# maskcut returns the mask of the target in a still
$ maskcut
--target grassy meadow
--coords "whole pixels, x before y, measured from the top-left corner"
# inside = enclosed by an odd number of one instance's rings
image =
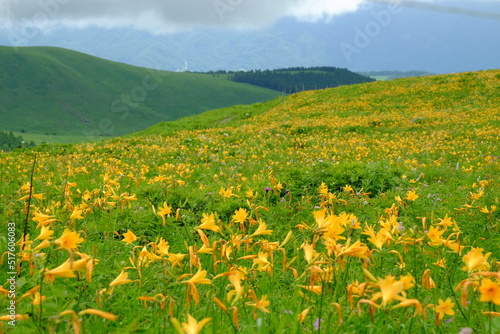
[[[44,143],[49,144],[69,144],[80,143],[88,141],[90,139],[83,135],[79,136],[66,135],[54,135],[46,134],[48,135],[41,134],[25,133],[13,131],[11,132],[16,136],[20,136],[27,142],[31,141],[35,142],[35,144],[39,145]]]
[[[478,72],[394,80],[301,93],[257,105],[230,108],[171,123],[163,123],[135,135],[101,142],[70,145],[49,145],[0,154],[0,213],[2,217],[0,291],[0,333],[471,333],[500,333],[500,137],[500,70]]]
[[[251,85],[238,83],[228,80],[226,75],[217,75],[163,71],[136,67],[99,58],[67,49],[48,47],[23,47],[19,48],[0,46],[0,88],[2,92],[2,103],[0,107],[0,130],[24,132],[26,136],[33,134],[51,136],[83,137],[87,141],[110,138],[141,130],[162,121],[167,121],[217,108],[227,107],[237,104],[248,104],[260,102],[279,96],[280,92]]]

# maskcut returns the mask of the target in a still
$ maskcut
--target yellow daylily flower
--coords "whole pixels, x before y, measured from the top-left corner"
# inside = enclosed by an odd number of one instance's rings
[[[479,290],[481,294],[480,301],[483,302],[490,302],[497,305],[500,305],[500,286],[498,282],[494,282],[490,279],[486,278],[483,278],[481,282],[481,287],[480,285]]]
[[[318,295],[321,295],[322,291],[322,286],[320,285],[300,285],[297,287],[300,287],[304,289],[314,293]]]
[[[249,236],[252,237],[262,235],[269,235],[273,233],[273,230],[267,230],[267,224],[259,219],[259,221],[258,219],[259,225],[256,231],[251,235]]]
[[[216,225],[215,222],[215,218],[213,213],[212,213],[209,215],[203,213],[203,217],[201,220],[201,222],[202,224],[195,228],[197,229],[201,229],[210,230],[215,232],[219,232],[220,228],[220,226]]]
[[[205,318],[199,322],[193,317],[189,314],[187,314],[187,323],[183,322],[182,325],[182,330],[187,334],[196,334],[201,333],[202,330],[205,325],[213,319],[209,318]]]
[[[235,221],[237,223],[243,224],[246,220],[248,216],[248,213],[246,209],[240,208],[239,210],[235,211],[235,213],[232,217],[234,222]]]
[[[373,301],[378,300],[376,299],[382,298],[381,306],[384,307],[390,302],[395,299],[401,301],[400,293],[402,293],[404,289],[405,285],[404,281],[396,280],[394,276],[389,275],[385,278],[378,278],[378,285],[381,291],[377,293],[370,299]]]
[[[156,249],[156,251],[161,254],[160,255],[164,256],[169,255],[169,251],[170,247],[168,241],[167,242],[164,238],[160,238],[160,240],[156,245],[155,243]]]
[[[173,210],[166,202],[162,203],[164,204],[163,207],[159,207],[158,210],[160,210],[156,213],[161,216],[163,223],[164,226],[166,224],[166,220],[165,217],[169,217]]]
[[[71,220],[75,219],[79,219],[80,220],[85,218],[82,214],[83,210],[81,210],[77,208],[75,208],[72,212],[69,219]]]
[[[416,191],[408,191],[407,193],[407,197],[405,199],[412,201],[414,201],[419,198],[419,195],[416,194]]]
[[[110,313],[95,309],[87,309],[77,313],[80,315],[89,314],[96,315],[100,317],[111,321],[114,321],[119,317],[115,315]]]
[[[249,302],[245,303],[245,304],[253,307],[267,313],[270,313],[270,311],[266,308],[270,305],[270,301],[267,300],[268,296],[267,295],[263,295],[260,300],[255,300],[255,302]]]
[[[187,280],[180,283],[185,284],[189,285],[188,286],[187,290],[188,302],[190,301],[190,296],[192,296],[195,301],[195,303],[199,303],[199,294],[197,289],[196,284],[212,284],[211,280],[207,278],[206,279],[207,272],[206,270],[202,270],[200,269],[194,276]]]
[[[61,249],[62,248],[69,250],[73,250],[78,248],[80,243],[82,243],[85,239],[81,238],[79,233],[71,231],[67,228],[60,237],[60,238],[54,241],[54,243],[58,245]]]
[[[465,264],[465,266],[461,269],[469,272],[481,270],[485,270],[489,268],[489,264],[487,260],[491,253],[487,253],[483,255],[483,248],[474,248],[470,251],[465,255],[464,255],[462,259]]]
[[[34,240],[48,240],[52,239],[52,235],[54,234],[54,231],[50,229],[50,226],[42,226],[40,230],[40,235]]]
[[[46,279],[52,282],[54,281],[55,277],[72,278],[77,276],[74,273],[74,269],[72,269],[72,261],[68,258],[64,263],[57,267],[51,270],[46,270],[44,271],[44,275]]]
[[[309,312],[312,307],[313,306],[311,306],[307,308],[302,311],[298,314],[297,318],[300,323],[304,323],[303,322],[307,316]]]
[[[126,230],[128,231],[125,233],[123,233],[124,239],[122,239],[122,241],[128,244],[130,244],[139,238],[130,230]]]
[[[435,306],[436,315],[439,320],[443,319],[445,315],[449,315],[452,316],[456,313],[453,310],[453,306],[456,304],[451,302],[450,298],[447,298],[445,302],[441,299],[439,299],[439,304]]]
[[[119,285],[127,284],[128,283],[133,282],[132,280],[128,279],[128,272],[122,270],[121,273],[109,284],[111,288],[112,287]]]
[[[33,216],[32,220],[37,222],[38,223],[37,228],[50,224],[53,222],[58,221],[51,216],[35,211],[33,214],[34,218]]]

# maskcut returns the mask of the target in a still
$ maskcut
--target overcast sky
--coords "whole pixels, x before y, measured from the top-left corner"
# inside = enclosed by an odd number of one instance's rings
[[[438,4],[447,2],[443,0],[0,0],[0,22],[4,29],[15,28],[22,26],[31,26],[38,29],[49,30],[52,26],[65,25],[85,27],[91,25],[95,25],[103,27],[113,27],[128,26],[158,34],[179,31],[196,27],[257,28],[269,26],[282,16],[292,16],[302,20],[332,20],[336,15],[356,10],[361,6],[374,1],[391,2],[398,4],[413,4],[421,2]]]
[[[282,16],[293,16],[308,20],[327,19],[333,15],[355,10],[363,0],[0,0],[0,19],[6,27],[13,27],[20,24],[47,28],[55,24],[65,24],[81,26],[96,25],[105,27],[130,26],[149,31],[158,33],[182,30],[202,26],[217,26],[233,28],[256,28],[269,25]]]

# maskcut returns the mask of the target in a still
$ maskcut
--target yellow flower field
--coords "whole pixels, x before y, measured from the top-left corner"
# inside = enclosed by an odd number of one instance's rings
[[[255,117],[202,129],[73,145],[46,146],[0,154],[0,214],[2,218],[2,270],[0,274],[0,333],[126,333],[131,332],[177,333],[457,333],[470,327],[475,333],[500,333],[500,181],[500,70],[378,82],[293,94],[277,106]]]

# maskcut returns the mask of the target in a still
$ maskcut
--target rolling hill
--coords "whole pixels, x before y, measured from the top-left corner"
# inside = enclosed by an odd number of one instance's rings
[[[248,106],[234,106],[218,110],[214,110],[190,117],[183,118],[172,122],[163,122],[129,136],[142,136],[172,134],[179,130],[218,129],[256,126],[255,131],[277,131],[284,135],[290,136],[310,133],[311,137],[322,132],[329,136],[345,137],[372,134],[404,135],[409,132],[431,131],[441,121],[448,123],[456,120],[446,120],[451,117],[458,118],[482,117],[481,126],[494,127],[500,126],[500,113],[491,111],[500,95],[500,70],[490,70],[455,74],[405,78],[339,87],[331,89],[304,92],[273,100]],[[486,112],[487,107],[491,117],[480,116]],[[463,136],[469,135],[464,131]]]
[[[117,136],[146,128],[161,121],[171,120],[217,108],[225,107],[237,104],[248,104],[271,99],[279,95],[279,92],[246,84],[237,83],[227,80],[225,76],[161,71],[131,66],[102,59],[66,49],[47,47],[30,47],[22,48],[0,47],[0,94],[2,102],[0,108],[0,130],[5,130],[41,134],[84,136],[90,139],[102,136]]]
[[[42,332],[147,333],[182,333],[190,321],[193,332],[216,333],[320,333],[318,323],[326,333],[464,333],[463,328],[473,328],[474,333],[497,333],[500,327],[494,298],[500,289],[500,209],[499,156],[500,96],[500,70],[400,79],[303,92],[249,106],[234,106],[156,125],[150,132],[74,145],[47,145],[0,154],[0,213],[7,222],[0,251],[14,258],[7,268],[18,271],[17,282],[3,273],[1,309],[15,304],[17,322],[0,321],[0,329],[13,334]],[[16,301],[4,291],[15,291]]]

